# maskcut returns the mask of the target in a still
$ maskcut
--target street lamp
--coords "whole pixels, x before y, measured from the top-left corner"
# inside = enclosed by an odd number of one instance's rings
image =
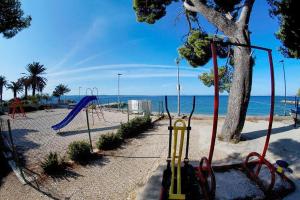
[[[286,78],[285,73],[284,60],[282,60],[278,62],[282,63],[283,72],[284,78],[284,86],[285,96],[284,105],[285,103],[284,108],[284,114],[286,117]]]
[[[178,113],[177,113],[179,117],[180,115],[180,81],[179,77],[180,73],[179,75],[179,70],[180,58],[177,57],[175,60],[175,62],[177,66],[177,84],[178,98],[177,96],[178,100],[178,106],[177,104]]]
[[[82,87],[79,87],[79,96],[82,94],[80,92]]]
[[[118,76],[118,110],[120,110],[120,76],[123,74],[119,73],[117,74]]]

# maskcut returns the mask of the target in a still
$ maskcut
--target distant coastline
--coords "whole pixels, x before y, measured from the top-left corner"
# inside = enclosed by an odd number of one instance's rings
[[[270,96],[251,96],[247,114],[249,116],[268,116],[270,109]],[[151,95],[120,95],[120,102],[126,102],[129,100],[150,100],[152,103],[152,111],[157,112],[161,110],[161,106],[164,105],[164,95],[159,95],[155,96]],[[208,116],[213,114],[213,95],[196,95],[196,103],[195,114],[204,115]],[[194,95],[181,95],[181,113],[185,114],[189,113],[191,108],[192,96]],[[284,114],[284,103],[282,103],[284,96],[275,96],[275,115],[279,115],[279,116]],[[117,95],[99,95],[99,104],[105,104],[119,101]],[[225,115],[227,111],[228,95],[220,95],[220,103],[219,112],[220,116]],[[169,106],[169,110],[173,113],[177,113],[177,96],[175,95],[168,96]],[[78,102],[84,95],[68,95],[61,98],[71,100]],[[294,108],[294,104],[288,104],[285,110],[289,113],[290,109]],[[294,101],[294,96],[288,96],[287,99],[289,101]],[[55,102],[56,100],[55,98],[50,101]]]

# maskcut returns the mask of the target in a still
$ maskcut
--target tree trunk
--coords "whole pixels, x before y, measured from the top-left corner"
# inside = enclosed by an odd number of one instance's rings
[[[2,94],[3,96],[3,87],[0,87],[0,103],[2,103],[3,98]]]
[[[35,96],[36,88],[36,87],[33,83],[32,88],[32,96]]]
[[[240,135],[243,128],[250,97],[252,81],[252,76],[251,55],[250,53],[251,49],[244,47],[234,47],[234,73],[228,101],[228,110],[222,130],[219,136],[219,139],[226,141],[238,142],[240,139]],[[248,28],[251,11],[255,0],[245,0],[238,20],[234,22],[233,20],[227,18],[220,12],[210,7],[205,3],[207,1],[193,0],[189,0],[194,4],[192,5],[185,1],[184,2],[184,7],[188,10],[201,13],[208,21],[214,25],[234,42],[242,44],[250,44],[250,40]]]
[[[251,64],[251,49],[244,47],[234,47],[234,70],[233,79],[230,91],[227,110],[228,110],[222,130],[219,136],[220,139],[228,142],[232,142],[236,143],[239,142],[242,129],[243,129],[250,97],[252,82],[252,75],[253,67]],[[245,44],[249,44],[250,39],[244,33],[249,31],[242,29],[238,30],[237,29],[236,38],[240,43]]]
[[[14,95],[14,100],[17,96],[17,91],[15,90],[13,91]]]
[[[24,90],[25,90],[24,98],[27,99],[28,95],[28,86],[25,86]]]

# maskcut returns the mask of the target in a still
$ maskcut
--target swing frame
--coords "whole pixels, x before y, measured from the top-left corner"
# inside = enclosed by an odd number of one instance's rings
[[[214,65],[214,82],[217,83],[219,78],[217,72],[218,72],[217,57],[215,43],[218,43],[222,45],[229,45],[238,47],[242,47],[261,50],[267,52],[268,56],[270,73],[271,93],[270,105],[270,109],[268,121],[268,127],[265,141],[262,152],[261,154],[257,152],[250,152],[246,158],[243,163],[225,165],[221,166],[213,166],[214,171],[219,172],[223,172],[232,169],[238,169],[242,171],[247,174],[250,179],[255,182],[268,198],[274,196],[280,195],[283,197],[295,190],[295,184],[286,176],[282,173],[279,173],[271,163],[266,159],[266,155],[269,145],[271,135],[272,131],[272,127],[274,115],[275,93],[275,87],[274,68],[272,54],[272,50],[267,48],[253,45],[248,45],[236,43],[229,42],[211,41],[212,56]],[[288,183],[290,187],[283,191],[277,192],[273,190],[275,184],[276,178],[276,174],[282,179]],[[271,177],[270,183],[266,186],[263,182],[259,177],[259,174],[263,166],[267,167],[270,173]],[[211,146],[210,151],[209,161],[211,164],[215,144],[216,130],[212,136]],[[215,84],[215,97],[218,96],[219,91],[218,84]],[[215,106],[219,104],[219,98],[215,98]],[[217,130],[217,124],[214,123],[212,128]],[[218,120],[217,119],[218,112],[214,114],[214,119]],[[251,158],[256,158],[256,160],[251,160]],[[252,171],[256,166],[256,170]]]
[[[256,183],[259,188],[263,191],[267,198],[278,197],[279,194],[282,198],[295,190],[295,183],[282,173],[279,173],[275,168],[266,158],[266,153],[268,149],[271,135],[274,113],[275,88],[274,69],[272,55],[272,50],[264,47],[228,42],[210,40],[213,61],[214,81],[214,107],[213,124],[210,148],[208,157],[202,157],[199,164],[199,167],[194,167],[196,174],[194,175],[198,178],[199,185],[202,191],[202,197],[207,200],[215,198],[216,182],[214,172],[223,172],[234,169],[235,170],[239,170],[246,174],[248,178]],[[245,48],[258,49],[267,52],[268,56],[270,73],[271,93],[270,108],[267,133],[263,149],[261,154],[257,152],[250,152],[246,158],[242,163],[222,165],[220,166],[212,166],[212,162],[214,151],[218,122],[219,100],[219,80],[216,47],[216,43],[223,45],[228,45]],[[170,199],[168,195],[169,189],[168,181],[165,179],[173,172],[167,171],[170,167],[171,155],[172,133],[173,135],[172,119],[168,110],[167,97],[165,97],[166,110],[169,118],[169,148],[167,162],[167,168],[164,172],[160,199]],[[188,165],[189,134],[191,129],[190,124],[191,117],[194,111],[195,103],[195,97],[193,97],[193,108],[188,120],[188,125],[186,128],[187,132],[186,151],[186,156],[184,160],[185,166]],[[266,186],[259,177],[259,174],[263,166],[267,167],[270,173],[270,183]],[[276,177],[279,177],[290,185],[283,191],[273,191],[275,183]],[[179,168],[181,163],[176,163]],[[257,158],[254,160],[250,159],[252,158]],[[256,171],[252,170],[256,168]],[[211,181],[208,181],[209,177]]]

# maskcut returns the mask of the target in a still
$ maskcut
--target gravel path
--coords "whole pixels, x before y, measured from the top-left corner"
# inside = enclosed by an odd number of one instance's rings
[[[102,159],[96,160],[85,166],[75,166],[71,173],[65,177],[55,178],[49,178],[44,181],[43,185],[48,188],[51,194],[61,199],[95,199],[114,200],[135,199],[139,190],[145,185],[148,179],[159,165],[165,164],[165,160],[167,153],[168,137],[167,120],[162,120],[157,123],[154,129],[143,134],[138,138],[130,140],[119,149],[114,151],[107,151]],[[265,137],[267,122],[263,120],[247,121],[244,130],[244,136],[249,140],[240,142],[239,144],[228,144],[217,140],[215,149],[214,164],[235,161],[240,161],[245,155],[251,151],[261,151]],[[299,129],[292,129],[290,120],[281,122],[274,122],[274,129],[270,144],[270,150],[267,156],[272,162],[279,158],[285,159],[290,162],[296,178],[300,179],[300,163],[299,158],[300,152],[300,140]],[[210,143],[211,129],[212,123],[210,119],[192,120],[192,129],[190,143],[190,161],[197,163],[202,155],[207,155]],[[0,188],[0,194],[3,199],[28,199],[26,196],[20,195],[25,192],[30,194],[30,199],[46,199],[48,198],[38,193],[28,186],[23,186],[17,187],[18,192],[12,193],[16,180],[9,175]],[[126,120],[126,115],[116,114],[105,112],[105,116],[111,116],[111,119],[122,119]],[[72,134],[67,137],[80,137],[79,134]],[[221,119],[219,125],[220,128],[224,120]]]
[[[26,161],[26,166],[31,169],[38,169],[39,165],[50,151],[55,151],[59,153],[61,157],[65,156],[68,146],[71,142],[79,140],[84,140],[88,141],[88,133],[87,128],[86,113],[82,111],[65,127],[58,132],[53,130],[51,126],[56,124],[65,118],[70,111],[67,109],[55,109],[50,112],[40,111],[28,113],[26,118],[18,117],[11,121],[12,133],[14,142]],[[95,144],[100,135],[110,131],[115,131],[120,125],[120,123],[127,121],[127,115],[119,112],[111,111],[105,111],[104,118],[98,119],[97,115],[89,113],[89,118],[91,130],[91,136],[93,144]],[[3,133],[8,139],[8,133],[7,131]],[[8,116],[4,116],[4,119],[8,119]]]

